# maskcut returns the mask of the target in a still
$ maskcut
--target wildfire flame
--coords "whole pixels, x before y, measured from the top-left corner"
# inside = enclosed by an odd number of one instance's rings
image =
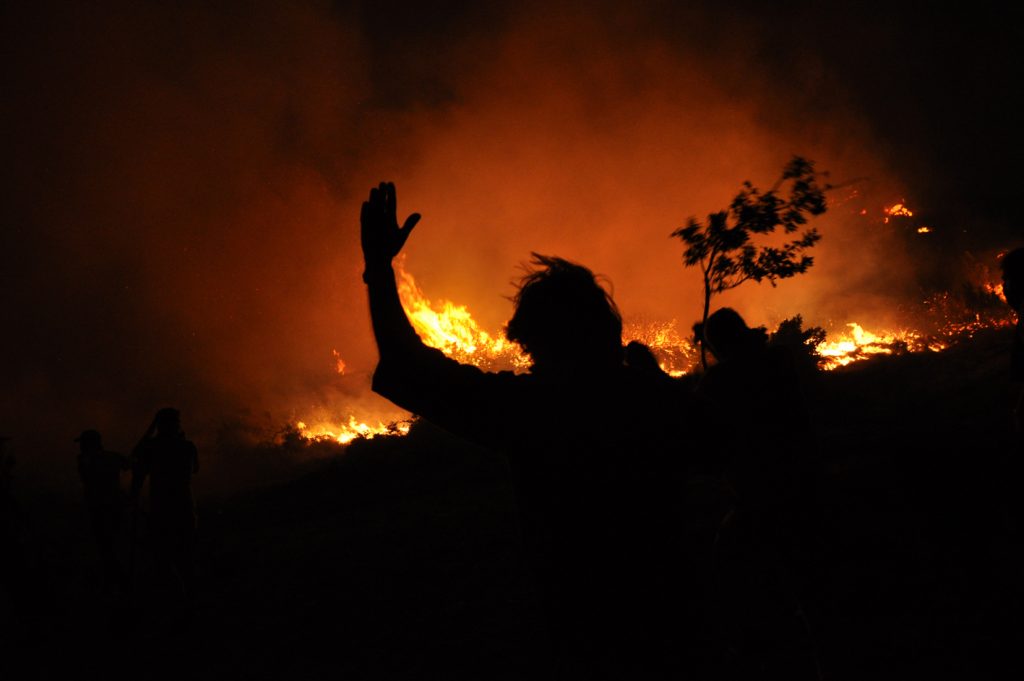
[[[350,416],[347,422],[341,425],[329,424],[319,424],[311,427],[302,421],[296,423],[295,428],[303,438],[311,440],[332,440],[344,445],[349,443],[358,438],[371,439],[376,436],[385,435],[406,435],[409,431],[411,424],[407,421],[402,421],[391,424],[384,424],[379,422],[374,426],[357,421],[354,416]]]
[[[401,258],[396,264],[396,274],[398,290],[402,305],[411,323],[425,344],[438,349],[459,362],[471,364],[487,369],[507,369],[525,371],[531,362],[518,345],[503,338],[494,337],[479,327],[466,307],[447,300],[441,300],[434,304],[423,294],[412,275],[405,270]]]
[[[991,308],[986,314],[970,311],[947,293],[935,296],[924,302],[938,322],[930,325],[931,332],[909,329],[869,331],[857,322],[848,322],[840,333],[830,332],[830,337],[816,346],[822,370],[831,370],[879,355],[942,351],[960,338],[968,338],[981,329],[1002,327],[1013,323],[1013,317],[1006,306]],[[424,342],[460,362],[474,365],[486,370],[509,370],[520,372],[527,371],[531,362],[518,345],[482,329],[466,307],[444,299],[433,302],[425,295],[400,259],[396,264],[397,285],[401,303],[412,325]],[[689,373],[697,364],[698,352],[692,341],[679,333],[676,322],[641,320],[625,321],[623,334],[626,341],[636,340],[650,348],[664,371],[675,377]],[[403,435],[409,432],[410,422],[371,425],[351,416],[342,424],[322,423],[312,426],[300,421],[295,426],[301,436],[311,440],[329,439],[346,445],[358,438],[370,438],[382,435]],[[1003,299],[1002,284],[984,283],[978,290],[985,295]],[[901,202],[885,210],[887,215],[908,216],[913,214]],[[346,365],[337,351],[333,351],[337,373],[344,374]]]
[[[823,358],[819,365],[822,369],[830,370],[865,359],[873,355],[906,352],[937,351],[945,349],[946,345],[938,341],[925,339],[916,331],[904,330],[876,333],[866,331],[859,323],[850,323],[846,325],[850,330],[840,334],[837,339],[824,341],[816,347],[816,351]]]

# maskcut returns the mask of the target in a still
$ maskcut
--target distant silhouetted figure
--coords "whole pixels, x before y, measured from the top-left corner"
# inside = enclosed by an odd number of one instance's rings
[[[718,572],[722,582],[727,616],[734,618],[746,663],[760,667],[768,678],[814,678],[818,671],[809,646],[806,620],[793,614],[801,608],[801,597],[796,587],[800,570],[795,561],[803,541],[809,495],[804,461],[809,443],[809,423],[797,367],[787,347],[769,347],[764,328],[751,329],[735,310],[723,308],[710,315],[705,326],[694,326],[716,360],[702,378],[697,388],[716,412],[720,434],[717,440],[723,473],[736,494],[735,511],[729,516],[721,534]]]
[[[77,459],[78,472],[98,549],[107,577],[121,583],[123,574],[116,555],[116,541],[120,531],[125,499],[120,486],[120,473],[130,468],[127,457],[104,449],[100,432],[91,429],[83,431],[75,441],[79,443],[79,453]]]
[[[179,410],[165,407],[159,411],[143,437],[133,450],[132,498],[136,501],[147,477],[150,481],[149,490],[150,506],[149,529],[158,569],[169,569],[179,581],[182,588],[187,591],[191,586],[194,570],[195,513],[191,487],[191,477],[199,471],[198,453],[194,444],[186,438],[181,426]]]
[[[1010,378],[1015,383],[1021,385],[1022,389],[1016,406],[1014,410],[1014,419],[1018,432],[1024,432],[1024,248],[1018,248],[1006,254],[1003,258],[1001,264],[1002,268],[1003,290],[1007,303],[1017,312],[1018,320],[1015,330],[1012,352]]]
[[[15,503],[13,493],[13,484],[15,461],[14,455],[7,452],[7,442],[11,439],[5,436],[0,436],[0,534],[3,538],[8,536],[8,525],[13,524],[14,510]]]
[[[690,645],[685,629],[690,625],[681,535],[682,453],[680,419],[686,412],[681,391],[636,351],[643,369],[624,364],[621,318],[612,300],[588,269],[560,258],[534,254],[533,265],[519,285],[506,335],[527,351],[533,362],[528,374],[490,373],[456,362],[422,343],[402,309],[391,264],[420,216],[414,214],[398,227],[394,185],[381,183],[362,207],[362,238],[372,322],[381,357],[372,382],[375,391],[444,428],[505,455],[511,464],[523,528],[560,666],[554,675],[564,678],[661,678],[674,668],[673,657]]]
[[[15,460],[15,456],[7,451],[7,442],[11,439],[5,436],[0,436],[0,554],[0,576],[4,577],[2,586],[6,591],[9,586],[9,576],[18,550],[16,546],[17,540],[18,511],[13,489]]]

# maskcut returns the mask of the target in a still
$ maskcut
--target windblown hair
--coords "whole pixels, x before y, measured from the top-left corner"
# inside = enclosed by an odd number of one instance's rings
[[[611,296],[589,269],[561,258],[532,253],[532,258],[513,298],[515,311],[506,328],[506,337],[519,344],[536,362],[570,365],[593,365],[604,366],[623,363],[621,316]]]

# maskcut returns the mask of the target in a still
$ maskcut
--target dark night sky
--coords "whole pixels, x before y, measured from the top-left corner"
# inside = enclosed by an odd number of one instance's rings
[[[504,319],[508,280],[530,249],[555,251],[592,264],[613,279],[622,307],[685,320],[696,292],[663,237],[686,215],[716,209],[743,178],[764,182],[793,152],[811,156],[840,180],[868,175],[878,196],[904,198],[960,238],[957,247],[985,251],[1019,243],[1017,197],[1021,11],[978,3],[953,12],[922,3],[729,3],[727,7],[649,1],[627,11],[615,3],[443,3],[293,3],[151,4],[7,3],[3,11],[4,77],[4,384],[0,431],[14,437],[21,459],[51,467],[80,428],[100,427],[115,448],[127,448],[157,407],[176,403],[206,441],[227,422],[270,427],[314,411],[387,413],[386,405],[365,394],[374,355],[362,297],[354,218],[366,186],[384,177],[398,180],[404,206],[427,216],[409,248],[410,266],[430,293],[468,303],[492,329]],[[864,240],[839,223],[822,244],[818,278],[790,291],[780,313],[822,310],[821,296],[837,297],[839,271],[857,282],[877,280],[887,252],[884,239],[872,237],[860,264],[830,264],[827,257]],[[353,369],[349,377],[332,375],[335,348]]]

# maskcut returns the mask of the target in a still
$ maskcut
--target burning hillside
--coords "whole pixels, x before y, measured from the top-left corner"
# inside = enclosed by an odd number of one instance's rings
[[[852,321],[826,327],[824,340],[814,343],[820,369],[829,371],[878,356],[942,351],[984,329],[1004,327],[1013,324],[1013,315],[1002,297],[1002,284],[986,281],[976,285],[966,285],[958,295],[946,292],[933,295],[907,311],[908,323],[900,328],[882,328]],[[413,326],[426,344],[440,350],[453,359],[491,371],[526,372],[529,367],[529,359],[516,344],[482,329],[466,306],[446,299],[430,300],[404,265],[404,258],[395,264],[401,302]],[[664,371],[676,378],[692,373],[699,368],[699,351],[693,337],[680,330],[676,320],[662,321],[635,317],[624,321],[624,342],[639,341],[650,348]],[[295,431],[304,438],[316,440],[326,439],[346,444],[358,438],[371,438],[382,435],[405,435],[409,429],[409,422],[386,423],[378,420],[372,423],[349,416],[340,423],[325,421],[308,424],[302,421],[295,424]],[[911,215],[910,211],[900,204],[886,215]],[[337,357],[339,367],[344,365],[341,358]]]

